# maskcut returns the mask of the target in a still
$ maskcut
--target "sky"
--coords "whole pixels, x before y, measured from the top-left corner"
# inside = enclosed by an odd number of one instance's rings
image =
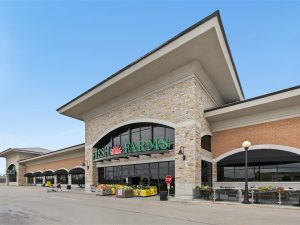
[[[84,142],[84,123],[57,113],[56,109],[120,69],[216,10],[220,10],[222,20],[246,99],[300,84],[299,62],[300,56],[300,1],[191,1],[187,0],[179,1],[52,1],[9,1],[1,0],[0,5],[0,151],[13,147],[41,147],[54,150]],[[0,158],[0,174],[5,172],[5,160]]]

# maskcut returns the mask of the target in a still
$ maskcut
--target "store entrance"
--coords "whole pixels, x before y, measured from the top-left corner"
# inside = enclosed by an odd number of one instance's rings
[[[135,186],[138,185],[147,187],[152,186],[157,186],[158,192],[167,190],[167,186],[165,180],[166,175],[172,175],[172,180],[170,192],[170,195],[175,195],[175,161],[161,161],[163,162],[158,162],[138,164],[111,166],[98,168],[98,182],[101,184],[123,184]]]
[[[134,186],[140,185],[140,182],[141,178],[139,177],[129,177],[129,184],[133,185]]]

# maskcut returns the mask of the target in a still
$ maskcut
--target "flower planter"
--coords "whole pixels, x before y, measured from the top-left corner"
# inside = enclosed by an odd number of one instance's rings
[[[97,185],[90,185],[91,191],[91,192],[95,192],[96,186]]]
[[[276,204],[278,203],[277,196],[277,192],[274,190],[265,190],[263,191],[255,191],[254,195],[255,197],[256,203],[263,204]]]
[[[157,187],[155,186],[151,187],[150,188],[150,195],[153,196],[157,195]]]
[[[140,195],[138,196],[143,197],[147,197],[151,196],[151,192],[150,189],[142,189],[144,190],[140,190]]]
[[[112,194],[111,189],[96,189],[96,195],[99,196],[107,196]]]
[[[193,198],[196,199],[202,199],[209,200],[211,195],[211,190],[209,189],[204,189],[194,188],[193,191]]]
[[[116,197],[127,198],[129,198],[134,197],[134,193],[133,189],[117,189],[116,193]]]

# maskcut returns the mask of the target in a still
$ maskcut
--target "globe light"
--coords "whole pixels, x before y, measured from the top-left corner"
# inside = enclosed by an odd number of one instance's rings
[[[242,143],[242,147],[245,149],[247,149],[251,146],[251,142],[249,141],[245,141]]]

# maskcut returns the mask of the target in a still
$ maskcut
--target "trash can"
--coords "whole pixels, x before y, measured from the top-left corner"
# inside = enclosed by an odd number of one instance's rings
[[[71,185],[67,185],[67,190],[70,190],[71,189]]]
[[[167,201],[168,199],[168,192],[166,191],[160,191],[160,201]]]

